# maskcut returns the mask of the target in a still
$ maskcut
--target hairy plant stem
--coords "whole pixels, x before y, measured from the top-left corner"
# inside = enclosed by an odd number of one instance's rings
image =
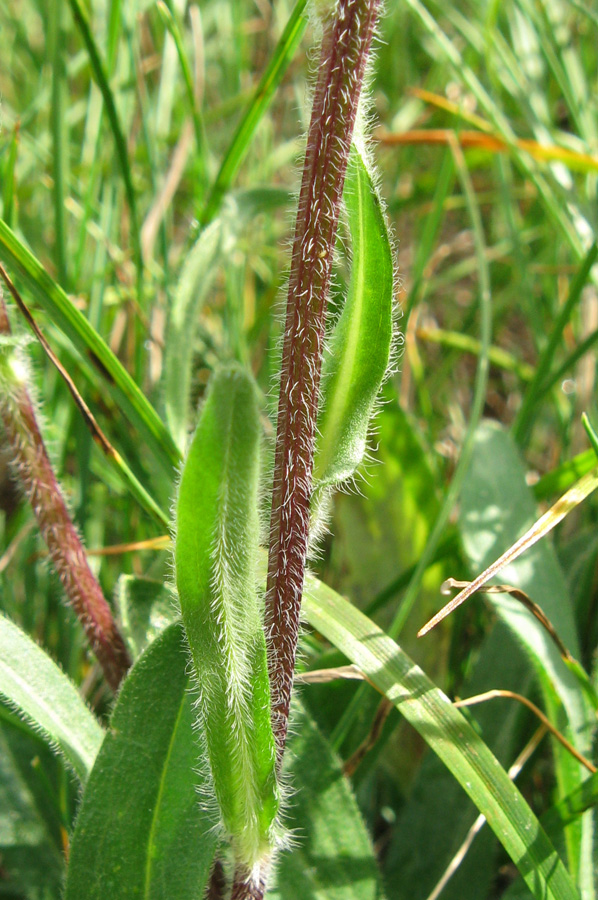
[[[68,599],[83,627],[92,649],[101,665],[109,685],[116,690],[131,664],[130,657],[107,602],[95,577],[90,569],[82,543],[68,512],[62,493],[56,478],[38,425],[34,405],[28,391],[25,374],[13,371],[7,375],[11,363],[4,363],[5,371],[3,379],[11,379],[0,389],[0,416],[7,441],[11,447],[15,472],[33,509],[41,532]],[[11,330],[5,304],[0,291],[0,335],[9,337]]]
[[[267,880],[269,867],[267,865],[260,868],[260,874],[256,876],[241,869],[236,870],[233,880],[232,888],[230,896],[230,900],[261,900],[264,896],[267,884]]]
[[[325,22],[318,77],[311,116],[294,239],[285,325],[275,458],[265,622],[268,645],[273,725],[280,768],[285,746],[299,626],[300,609],[307,552],[314,446],[325,320],[337,226],[347,164],[367,61],[381,0],[338,0],[333,12]]]

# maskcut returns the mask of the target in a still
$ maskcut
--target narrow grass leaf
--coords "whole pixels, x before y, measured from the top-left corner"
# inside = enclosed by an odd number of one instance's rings
[[[197,159],[199,171],[199,179],[203,182],[205,175],[206,162],[208,158],[207,141],[204,127],[200,111],[196,102],[192,75],[180,28],[172,12],[162,0],[158,0],[157,9],[175,45],[182,73],[190,111],[194,128],[198,154]]]
[[[375,403],[388,366],[393,332],[392,314],[394,283],[393,257],[384,214],[368,169],[357,148],[353,145],[347,170],[344,191],[352,248],[351,278],[346,301],[330,340],[330,352],[325,358],[322,376],[322,398],[318,418],[318,437],[314,462],[314,484],[316,489],[337,484],[353,476],[365,456],[368,430]]]
[[[486,422],[478,429],[472,463],[462,492],[460,526],[464,547],[473,571],[485,570],[507,547],[508,565],[501,569],[500,579],[522,590],[543,610],[572,656],[579,660],[580,654],[573,610],[564,579],[553,549],[548,541],[538,539],[554,524],[559,521],[598,483],[594,472],[587,475],[532,526],[522,539],[518,537],[535,519],[535,504],[525,482],[525,471],[512,438],[495,423]],[[596,722],[589,691],[580,690],[581,666],[574,673],[569,669],[549,634],[530,612],[509,595],[491,595],[489,599],[497,613],[513,631],[528,653],[541,685],[547,714],[553,724],[586,756],[591,755],[592,735]],[[557,785],[562,796],[574,791],[586,774],[568,752],[553,742]],[[567,830],[567,847],[572,871],[578,873],[578,865],[583,863],[583,848],[588,845],[582,834],[583,829],[591,830],[592,822],[587,820]],[[512,547],[530,546],[518,559]]]
[[[9,226],[13,227],[16,216],[16,167],[18,155],[19,143],[19,126],[17,122],[14,128],[9,151],[4,167],[2,192],[3,208],[2,216]]]
[[[57,748],[82,782],[86,781],[103,738],[102,728],[84,703],[75,687],[47,654],[24,632],[8,618],[0,615],[0,693],[18,713],[34,727],[52,747]]]
[[[103,339],[71,301],[65,292],[49,275],[38,260],[1,219],[0,221],[0,257],[10,271],[19,273],[29,289],[57,327],[70,339],[84,358],[91,363],[104,380],[125,415],[138,430],[142,441],[147,443],[158,460],[170,474],[180,459],[180,454],[169,433],[153,407]]]
[[[370,620],[343,598],[310,575],[306,581],[303,609],[307,621],[344,653],[362,671],[375,687],[388,697],[448,767],[483,815],[520,871],[537,900],[579,900],[579,896],[565,866],[523,798],[485,743],[448,699],[404,652]]]
[[[202,221],[205,225],[212,220],[217,213],[224,195],[230,188],[248,151],[257,127],[268,107],[296,51],[307,24],[306,6],[308,0],[297,0],[296,4],[270,61],[240,122],[218,173],[202,215]]]
[[[220,220],[216,220],[202,232],[186,259],[178,281],[170,311],[165,345],[164,378],[165,416],[171,433],[180,451],[184,452],[187,443],[192,379],[192,367],[196,327],[202,306],[215,274],[216,266],[220,258],[222,239],[222,224]]]
[[[198,707],[215,796],[238,863],[251,869],[273,848],[278,805],[274,740],[270,719],[270,697],[262,607],[257,595],[256,570],[259,546],[258,491],[260,460],[260,425],[256,389],[249,374],[235,364],[215,372],[183,470],[176,510],[175,568],[180,604],[199,686]]]
[[[94,38],[86,12],[79,0],[68,0],[72,15],[80,32],[88,54],[94,79],[102,95],[116,148],[116,156],[121,170],[131,217],[131,234],[137,272],[138,291],[140,292],[143,278],[143,264],[136,199],[129,162],[127,146],[113,95],[101,56]]]
[[[174,624],[163,633],[137,662],[123,686],[111,719],[111,726],[102,746],[84,794],[71,845],[65,900],[106,900],[109,896],[123,900],[186,900],[202,897],[211,866],[217,840],[208,817],[196,794],[202,782],[196,771],[199,748],[193,732],[193,700],[189,688],[183,630],[179,624]]]

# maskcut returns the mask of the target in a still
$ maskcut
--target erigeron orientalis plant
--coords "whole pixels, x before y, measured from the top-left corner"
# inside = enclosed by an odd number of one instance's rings
[[[135,624],[134,578],[120,584],[118,625],[90,569],[57,482],[38,425],[22,343],[13,336],[4,305],[0,306],[1,421],[14,454],[16,474],[32,507],[65,593],[114,692],[122,687],[106,733],[83,704],[72,684],[14,624],[4,621],[0,649],[7,670],[0,691],[64,757],[85,788],[70,848],[65,900],[101,897],[246,898],[262,898],[270,889],[294,897],[292,847],[306,839],[287,825],[317,758],[330,781],[341,776],[337,764],[297,700],[295,746],[286,754],[302,610],[309,623],[344,651],[356,666],[420,731],[474,799],[538,897],[573,898],[576,894],[561,860],[489,749],[427,677],[370,621],[306,571],[308,552],[325,525],[328,495],[357,475],[365,457],[372,416],[392,356],[395,271],[391,242],[367,144],[364,85],[380,7],[378,0],[339,0],[317,4],[322,40],[295,227],[284,330],[273,468],[271,472],[262,424],[263,404],[250,371],[237,363],[219,366],[212,375],[181,469],[173,523],[175,587],[182,621],[162,599],[161,615],[141,629]],[[367,857],[365,897],[380,894],[374,856],[346,784],[322,817],[326,831],[338,803],[346,819],[334,836],[348,835]],[[350,280],[342,309],[334,321],[326,321],[339,218],[352,251]],[[165,454],[173,458],[186,432],[191,367],[179,383],[173,360],[166,370],[171,392],[180,386],[182,398],[166,397],[166,417],[174,430]],[[91,358],[157,434],[159,429],[110,356]],[[220,239],[218,221],[205,221],[189,270],[211,256]],[[24,690],[18,671],[22,655],[30,661],[32,690]],[[123,475],[146,508],[155,509],[129,472]],[[183,335],[188,316],[172,315],[171,334]],[[261,521],[262,495],[270,489],[270,523]],[[217,191],[205,206],[215,216]],[[338,847],[338,868],[342,868],[346,847]],[[23,301],[5,273],[18,305]]]

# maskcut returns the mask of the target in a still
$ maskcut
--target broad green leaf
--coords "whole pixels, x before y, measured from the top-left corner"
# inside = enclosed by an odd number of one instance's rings
[[[450,770],[484,816],[538,900],[579,900],[579,896],[563,863],[522,796],[482,739],[449,700],[404,652],[370,620],[348,602],[312,576],[306,578],[303,609],[307,621],[336,646],[364,673],[374,686],[389,698],[401,713],[417,730]]]
[[[72,342],[84,358],[92,363],[104,380],[124,414],[137,429],[142,440],[148,444],[157,458],[170,474],[180,459],[178,450],[166,428],[146,397],[102,338],[72,302],[61,287],[49,275],[38,260],[1,219],[0,221],[0,258],[11,271],[18,272],[39,303],[55,324]]]
[[[212,821],[203,808],[197,793],[203,783],[197,772],[199,747],[193,732],[193,697],[189,689],[184,635],[180,623],[169,627],[135,664],[121,690],[107,734],[85,790],[72,841],[65,900],[105,900],[111,896],[120,900],[188,900],[202,897],[217,843]]]
[[[462,491],[460,526],[465,550],[474,573],[481,572],[524,533],[537,518],[535,504],[525,482],[525,471],[511,437],[497,425],[487,422],[478,429],[471,466]],[[488,600],[526,648],[542,685],[548,713],[558,727],[564,730],[581,753],[590,753],[595,717],[589,703],[581,690],[578,678],[565,664],[556,646],[544,628],[521,604],[507,594],[488,595]],[[549,540],[541,540],[501,571],[498,577],[501,582],[516,585],[541,607],[570,653],[578,659],[579,649],[573,612],[563,576]],[[580,765],[566,751],[555,744],[556,774],[562,796],[578,787],[583,775]],[[569,832],[568,848],[574,870],[581,839]],[[591,828],[591,821],[587,820],[586,828]],[[566,715],[559,710],[561,703]]]
[[[353,475],[364,458],[368,431],[375,402],[388,366],[393,330],[392,317],[394,278],[392,252],[383,210],[365,163],[354,144],[350,156],[344,191],[352,248],[351,278],[346,301],[330,340],[330,351],[325,360],[322,376],[322,398],[318,418],[318,438],[314,460],[314,484],[316,488],[337,484]]]
[[[192,379],[192,365],[197,321],[204,301],[213,279],[217,262],[221,254],[222,225],[220,220],[216,220],[203,231],[186,258],[175,292],[169,316],[164,363],[164,389],[166,421],[179,449],[184,452],[187,443]]]
[[[270,697],[262,610],[255,584],[259,545],[258,496],[260,459],[260,424],[256,390],[249,374],[235,364],[214,373],[182,473],[176,512],[175,570],[181,610],[198,681],[200,701],[198,707],[214,789],[224,825],[239,862],[251,869],[274,843],[278,805],[274,739],[270,719]]]
[[[40,731],[46,741],[59,750],[82,782],[86,780],[102,741],[103,732],[99,724],[84,703],[75,687],[46,653],[31,640],[19,627],[6,617],[0,615],[0,694],[29,722]]]
[[[291,738],[286,759],[288,774],[294,789],[285,820],[297,843],[290,852],[282,852],[277,860],[267,900],[372,900],[381,896],[378,871],[373,848],[348,780],[343,776],[340,761],[303,707],[295,698],[291,714]]]
[[[176,597],[169,585],[151,579],[129,575],[122,575],[118,580],[115,597],[123,635],[135,660],[155,638],[170,624],[180,617],[176,604]]]

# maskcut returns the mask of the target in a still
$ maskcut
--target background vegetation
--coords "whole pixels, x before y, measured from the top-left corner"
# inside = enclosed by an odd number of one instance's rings
[[[417,641],[416,632],[441,604],[439,587],[446,578],[476,575],[514,541],[537,516],[538,505],[554,499],[595,463],[579,417],[594,416],[598,311],[596,252],[598,161],[597,11],[594,6],[558,0],[436,4],[409,0],[389,4],[381,24],[371,83],[376,158],[399,255],[402,347],[396,374],[386,383],[369,462],[357,491],[335,497],[332,524],[312,571],[374,618],[453,699],[502,688],[529,696],[589,759],[592,755],[592,716],[553,666],[550,653],[509,598],[473,599],[429,636]],[[266,397],[277,374],[280,309],[308,107],[310,24],[278,43],[294,7],[285,0],[205,0],[200,4],[96,1],[85,12],[77,0],[5,0],[0,10],[0,165],[2,217],[108,344],[168,424],[172,437],[148,441],[122,416],[123,403],[102,378],[102,366],[77,341],[72,320],[44,297],[44,281],[1,229],[0,259],[18,282],[36,320],[132,473],[156,501],[160,515],[97,447],[64,382],[36,342],[29,347],[51,455],[106,596],[113,597],[122,574],[169,580],[170,552],[164,539],[185,425],[176,401],[182,356],[193,354],[191,397],[196,406],[217,363],[235,359],[251,367]],[[302,701],[342,760],[350,760],[355,794],[374,843],[388,897],[429,898],[478,814],[454,779],[395,709],[373,736],[376,743],[358,764],[353,755],[370,734],[380,699],[372,687],[336,681],[302,688]],[[0,705],[0,897],[57,898],[78,792],[65,768],[7,705]],[[21,501],[4,457],[0,523],[0,603],[4,612],[52,654],[100,716],[107,716],[112,698],[45,556],[28,504]],[[598,640],[596,507],[591,499],[533,551],[502,574],[544,608],[567,646],[595,681],[594,660]],[[442,891],[442,898],[524,896],[515,869],[485,826]],[[545,737],[519,776],[518,785],[539,816],[580,783],[579,764]],[[513,763],[539,726],[533,715],[511,699],[476,706],[470,719],[506,768]],[[556,840],[585,898],[594,897],[591,811]],[[302,645],[304,670],[347,663],[317,632],[308,632]],[[272,58],[271,105],[261,109],[253,92]],[[347,277],[347,261],[341,251],[335,276],[339,291]],[[195,243],[201,225],[212,221],[213,242]],[[258,127],[234,134],[247,109]],[[219,192],[211,188],[224,159]]]

